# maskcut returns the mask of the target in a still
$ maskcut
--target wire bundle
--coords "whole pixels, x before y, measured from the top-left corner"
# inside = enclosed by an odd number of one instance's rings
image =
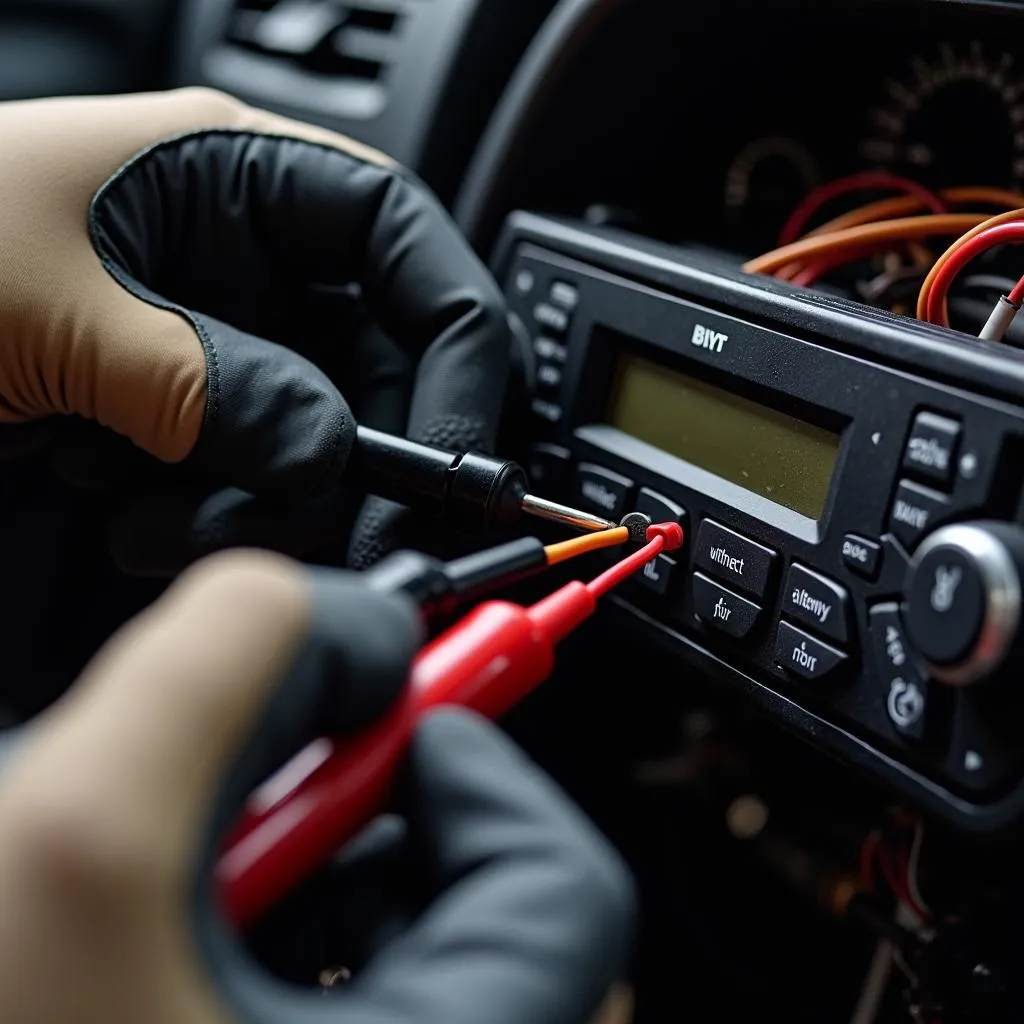
[[[744,264],[746,272],[766,274],[807,288],[838,268],[882,255],[898,262],[909,257],[908,278],[921,280],[915,311],[918,318],[933,324],[949,327],[948,292],[959,274],[973,259],[1000,246],[1024,243],[1024,196],[1002,189],[986,187],[959,187],[935,192],[909,179],[884,172],[867,172],[838,179],[809,194],[794,210],[782,228],[777,248]],[[1024,276],[1001,296],[978,337],[1001,341],[1024,301]],[[839,198],[870,190],[889,190],[900,194],[859,206],[808,231],[809,223],[826,205]],[[936,258],[929,247],[933,240],[953,236],[955,240]],[[955,212],[970,205],[1010,208],[996,215],[975,211]],[[901,271],[890,269],[890,279]]]

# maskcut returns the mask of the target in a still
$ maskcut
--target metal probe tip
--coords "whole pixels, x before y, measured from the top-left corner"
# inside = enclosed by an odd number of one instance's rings
[[[637,512],[631,512],[624,516],[619,525],[628,529],[631,541],[642,544],[646,543],[648,539],[647,532],[653,521],[650,516]]]
[[[522,513],[588,532],[595,532],[614,528],[618,525],[613,522],[567,506],[531,495],[525,495],[521,502]]]

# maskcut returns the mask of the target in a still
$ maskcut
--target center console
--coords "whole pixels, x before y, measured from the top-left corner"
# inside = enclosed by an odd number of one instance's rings
[[[494,264],[518,325],[531,385],[523,455],[537,492],[616,520],[631,510],[682,523],[688,540],[683,551],[659,557],[613,604],[640,631],[636,651],[654,642],[677,654],[679,687],[695,669],[715,677],[806,738],[879,776],[907,797],[963,827],[993,831],[1024,815],[1024,659],[1021,652],[1024,564],[1024,359],[1018,353],[911,321],[689,259],[655,242],[519,213],[507,224]]]

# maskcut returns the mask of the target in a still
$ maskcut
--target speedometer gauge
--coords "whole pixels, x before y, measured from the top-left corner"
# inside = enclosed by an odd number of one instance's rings
[[[934,188],[968,186],[1024,187],[1024,85],[1017,80],[1013,59],[1008,53],[988,55],[977,41],[964,49],[943,42],[933,55],[912,57],[906,76],[885,82],[886,101],[871,113],[871,127],[861,146],[861,155],[869,165],[898,173]]]
[[[819,170],[815,160],[802,143],[790,137],[769,136],[751,140],[736,154],[726,173],[724,187],[725,207],[732,229],[742,234],[755,251],[771,247],[785,219],[800,200],[821,183]]]

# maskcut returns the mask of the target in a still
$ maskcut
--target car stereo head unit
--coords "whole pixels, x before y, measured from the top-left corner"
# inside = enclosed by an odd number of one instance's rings
[[[1024,354],[824,296],[684,260],[673,249],[632,237],[518,213],[508,223],[495,263],[528,351],[532,389],[527,463],[537,488],[613,520],[632,510],[683,523],[688,540],[683,551],[657,558],[615,602],[647,635],[678,652],[681,661],[739,686],[761,707],[832,751],[873,769],[925,808],[980,830],[1024,819],[1024,747],[1017,735],[1024,711],[1024,597]]]

